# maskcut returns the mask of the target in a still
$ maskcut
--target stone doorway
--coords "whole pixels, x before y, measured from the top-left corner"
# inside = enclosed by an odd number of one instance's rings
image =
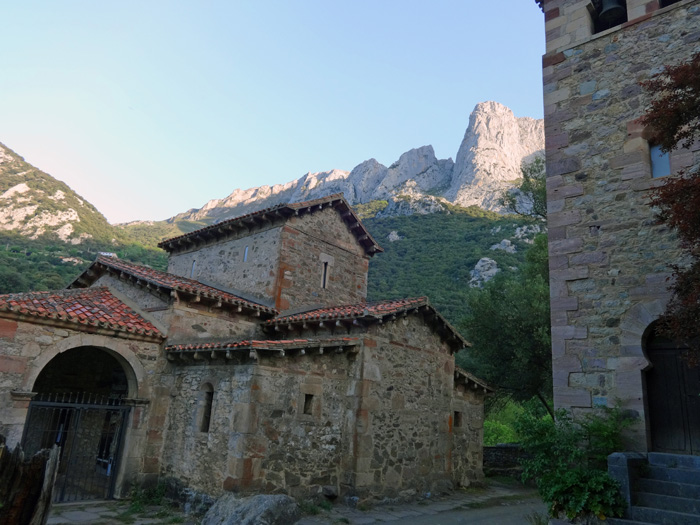
[[[687,348],[680,348],[671,340],[657,336],[652,332],[646,344],[646,351],[651,367],[646,373],[646,387],[648,403],[651,447],[652,451],[670,453],[700,455],[700,367],[691,368],[681,356]]]
[[[120,362],[106,351],[95,347],[83,347],[69,350],[58,355],[47,364],[36,379],[33,389],[35,396],[30,404],[23,436],[23,448],[27,454],[32,454],[42,448],[49,448],[55,444],[61,447],[60,461],[54,495],[54,502],[108,499],[114,495],[114,483],[119,464],[119,459],[128,418],[129,407],[124,405],[124,399],[128,394],[127,376]]]

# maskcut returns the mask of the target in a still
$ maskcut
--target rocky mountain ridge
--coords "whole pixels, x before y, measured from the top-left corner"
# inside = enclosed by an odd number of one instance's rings
[[[437,159],[432,146],[424,146],[407,151],[388,168],[372,158],[363,162],[349,172],[336,169],[324,172],[308,173],[297,179],[284,184],[235,190],[225,198],[211,200],[199,209],[193,209],[175,216],[169,221],[218,221],[282,203],[304,201],[342,192],[351,205],[362,204],[378,200],[386,200],[389,205],[381,212],[384,216],[433,213],[446,210],[449,204],[465,207],[474,205],[490,211],[499,211],[498,198],[503,191],[513,187],[515,181],[521,178],[520,170],[522,163],[533,160],[544,148],[544,134],[543,121],[526,117],[518,118],[504,105],[494,102],[478,103],[472,113],[455,161],[451,159]]]

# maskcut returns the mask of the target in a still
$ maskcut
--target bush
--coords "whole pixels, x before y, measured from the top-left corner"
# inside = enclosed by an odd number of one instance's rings
[[[526,412],[516,426],[523,448],[532,458],[522,462],[524,470],[523,479],[535,481],[540,495],[548,505],[550,516],[557,517],[563,514],[570,519],[594,516],[602,520],[609,516],[621,516],[627,506],[620,494],[618,483],[607,474],[607,455],[622,448],[621,431],[633,422],[621,409],[600,407],[596,412],[589,413],[576,420],[566,411],[561,410],[556,413],[556,422],[549,417],[541,418]]]

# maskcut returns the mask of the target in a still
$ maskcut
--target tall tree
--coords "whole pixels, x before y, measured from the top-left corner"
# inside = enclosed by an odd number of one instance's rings
[[[508,212],[537,220],[537,221],[546,222],[547,215],[546,202],[546,182],[545,163],[543,158],[538,156],[532,162],[523,164],[521,170],[522,178],[518,186],[514,189],[503,192],[499,199],[499,204],[505,208]]]
[[[481,289],[472,289],[468,303],[468,314],[459,326],[473,346],[457,356],[457,362],[516,400],[523,401],[536,397],[540,400],[549,413],[553,415],[550,403],[552,395],[551,339],[549,297],[547,243],[546,234],[539,234],[526,254],[526,263],[519,273],[508,275],[499,274]]]
[[[663,185],[651,192],[650,204],[658,209],[658,219],[677,232],[682,248],[690,258],[690,264],[674,267],[675,280],[671,287],[673,296],[659,322],[658,332],[686,345],[691,349],[687,357],[691,363],[700,364],[700,342],[697,337],[700,324],[700,174],[697,165],[668,178]],[[651,95],[652,101],[647,112],[641,122],[652,130],[653,139],[665,151],[691,147],[700,136],[700,53],[695,55],[687,62],[666,68],[641,85]]]

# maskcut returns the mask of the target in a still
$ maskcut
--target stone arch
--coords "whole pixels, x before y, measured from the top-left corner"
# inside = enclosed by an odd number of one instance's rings
[[[81,334],[64,339],[44,349],[41,354],[32,362],[24,379],[23,388],[26,392],[32,390],[41,371],[58,355],[68,350],[87,346],[96,347],[114,357],[122,367],[126,375],[128,387],[128,398],[147,398],[148,396],[145,371],[138,358],[129,347],[126,341],[99,335],[89,335]]]
[[[620,340],[620,355],[626,357],[644,359],[645,363],[639,370],[644,370],[649,367],[649,362],[645,353],[645,342],[651,330],[651,326],[661,315],[665,309],[666,301],[657,298],[657,300],[639,303],[626,312],[621,319],[620,326],[621,331]]]
[[[653,324],[665,310],[666,300],[661,299],[637,303],[622,316],[620,323],[620,357],[616,358],[615,370],[614,374],[616,396],[622,403],[625,408],[630,410],[639,418],[638,423],[628,430],[630,442],[634,450],[647,451],[650,445],[650,425],[648,411],[648,398],[646,390],[645,372],[650,368],[651,364],[645,352],[645,342]]]

